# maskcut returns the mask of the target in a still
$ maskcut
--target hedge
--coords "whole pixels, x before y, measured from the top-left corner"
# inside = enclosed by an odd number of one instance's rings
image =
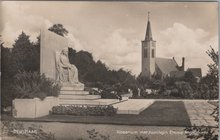
[[[65,106],[59,105],[61,106],[54,106],[52,109],[52,114],[55,115],[66,115],[83,116],[111,116],[116,114],[117,110],[113,106],[109,105],[99,105],[95,106],[87,105],[73,105]]]

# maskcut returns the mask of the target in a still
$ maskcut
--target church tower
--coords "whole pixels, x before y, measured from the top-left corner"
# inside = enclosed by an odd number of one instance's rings
[[[148,20],[147,27],[146,31],[145,40],[142,41],[142,67],[141,76],[144,76],[148,78],[152,78],[151,77],[155,72],[155,65],[156,61],[155,63],[156,55],[156,41],[153,40],[151,29],[150,21],[149,16],[150,16],[148,11]]]

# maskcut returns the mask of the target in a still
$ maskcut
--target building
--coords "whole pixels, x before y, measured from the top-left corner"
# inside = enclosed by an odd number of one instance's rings
[[[194,77],[198,79],[201,79],[202,75],[202,73],[201,68],[189,68],[185,71],[174,71],[170,72],[170,77],[173,77],[180,78],[184,77],[186,72],[191,72]]]
[[[156,41],[154,40],[153,39],[150,21],[149,18],[149,13],[148,15],[148,19],[146,33],[145,38],[142,42],[142,65],[141,76],[144,76],[150,79],[153,75],[157,75],[158,77],[163,78],[167,76],[170,76],[171,73],[184,73],[184,67],[185,59],[183,56],[182,60],[182,64],[180,67],[177,63],[174,58],[175,57],[168,59],[170,58],[161,58],[156,56]]]

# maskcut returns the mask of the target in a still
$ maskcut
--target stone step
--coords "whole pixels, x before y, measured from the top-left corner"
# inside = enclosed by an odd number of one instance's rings
[[[94,100],[59,100],[59,104],[62,105],[83,105],[81,104],[90,105],[111,105],[116,104],[120,102],[118,99],[96,99]],[[122,99],[121,103],[122,102],[128,100],[126,99]]]
[[[80,90],[61,90],[60,93],[60,95],[66,94],[65,95],[67,94],[72,95],[89,95],[89,92],[88,91]]]
[[[89,95],[85,94],[87,95],[83,94],[60,94],[59,97],[60,100],[90,100],[99,99],[102,97],[99,95]]]
[[[105,102],[101,102],[97,100],[59,100],[59,104],[62,105],[106,105],[106,103]]]

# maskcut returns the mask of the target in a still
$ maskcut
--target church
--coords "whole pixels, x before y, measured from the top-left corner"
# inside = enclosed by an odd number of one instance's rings
[[[158,77],[161,79],[162,79],[168,76],[169,77],[182,77],[184,76],[186,71],[184,71],[185,59],[186,58],[182,57],[182,64],[179,66],[175,60],[173,56],[173,58],[165,58],[157,57],[156,54],[156,42],[153,38],[152,34],[151,25],[149,18],[149,12],[148,15],[148,19],[146,33],[145,38],[142,42],[142,53],[141,57],[142,61],[141,75],[142,77],[146,77],[150,79],[153,75]],[[197,70],[193,69],[193,73],[197,74],[196,75],[196,76],[201,77],[201,68],[200,68],[195,69]],[[189,71],[187,70],[191,71],[191,69],[186,70]]]

